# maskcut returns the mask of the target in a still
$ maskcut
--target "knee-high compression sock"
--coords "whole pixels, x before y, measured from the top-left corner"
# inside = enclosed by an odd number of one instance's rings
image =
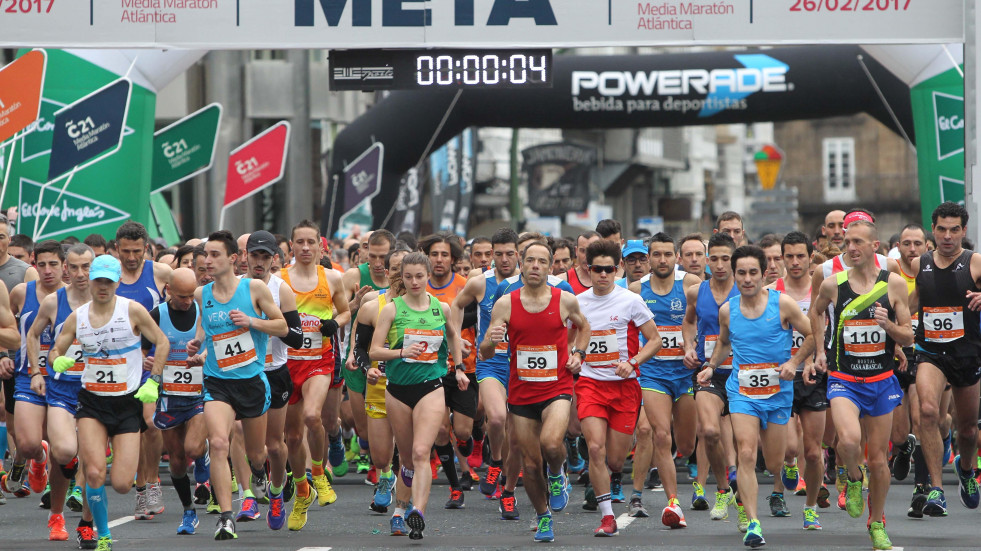
[[[914,484],[921,484],[929,487],[929,472],[920,445],[917,444],[912,455],[914,462]]]
[[[460,485],[458,473],[454,461],[454,455],[453,446],[448,443],[444,445],[436,445],[435,448],[439,459],[443,466],[444,471],[452,489],[456,490],[460,490]]]
[[[172,475],[171,479],[184,509],[186,510],[193,509],[193,502],[190,479],[185,472],[184,477],[177,478]]]
[[[484,419],[482,418],[478,420],[475,420],[474,425],[472,431],[472,438],[476,441],[482,441],[484,438],[484,432],[483,427]]]
[[[8,447],[8,433],[6,423],[0,423],[0,462],[2,462],[6,454]]]
[[[99,537],[111,537],[109,526],[107,500],[105,486],[101,486],[95,489],[86,483],[86,498],[93,516],[94,523]]]

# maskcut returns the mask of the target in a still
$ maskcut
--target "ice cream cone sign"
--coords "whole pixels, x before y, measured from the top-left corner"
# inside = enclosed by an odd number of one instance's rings
[[[782,150],[771,144],[767,144],[761,150],[754,155],[754,161],[757,168],[758,176],[761,185],[763,189],[768,190],[773,189],[779,175],[784,156]]]

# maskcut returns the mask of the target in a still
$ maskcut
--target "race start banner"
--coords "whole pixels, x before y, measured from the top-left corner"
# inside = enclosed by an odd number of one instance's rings
[[[121,145],[124,126],[132,85],[131,81],[124,78],[110,84],[69,105],[55,113],[55,117],[47,180],[51,181],[64,174],[87,165],[103,154],[113,154]]]
[[[0,70],[0,142],[4,142],[34,122],[39,116],[47,57],[43,50],[34,50],[24,55]]]
[[[231,152],[228,164],[224,202],[221,210],[219,227],[224,229],[224,217],[228,208],[270,186],[281,180],[285,172],[291,125],[285,121],[281,121],[256,136]]]
[[[961,73],[956,69],[950,69],[911,87],[911,96],[914,126],[917,139],[917,164],[922,220],[924,227],[930,227],[932,211],[943,201],[952,201],[965,204],[965,146],[964,81]]]
[[[151,194],[160,192],[210,169],[214,160],[218,136],[223,111],[221,104],[213,103],[154,133],[153,154],[153,177],[151,187]]]

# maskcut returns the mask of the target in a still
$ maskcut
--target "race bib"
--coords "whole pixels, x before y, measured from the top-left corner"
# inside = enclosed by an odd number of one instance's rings
[[[257,360],[254,341],[248,328],[241,327],[229,332],[213,335],[213,343],[217,365],[223,371],[228,371],[249,365]]]
[[[706,361],[710,361],[715,349],[719,335],[708,335],[705,337],[704,350],[704,356]],[[719,367],[727,367],[731,368],[732,362],[732,353],[730,348],[730,355],[721,363]]]
[[[913,313],[911,317],[911,325],[914,332],[916,331],[919,325],[919,314],[917,313]]]
[[[264,360],[264,364],[265,368],[268,368],[273,367],[273,356],[271,353],[267,353]]]
[[[406,328],[403,334],[403,349],[409,349],[413,344],[421,343],[425,345],[423,352],[415,359],[406,357],[402,360],[409,363],[415,363],[434,364],[438,359],[438,353],[444,337],[442,330],[434,330],[416,329]]]
[[[761,364],[745,364],[739,366],[738,375],[739,391],[741,395],[755,399],[767,399],[780,392],[780,384],[778,364],[774,363],[765,363]]]
[[[49,376],[48,375],[48,358],[50,350],[50,345],[41,344],[38,359],[38,365],[40,373],[45,377]]]
[[[125,358],[108,358],[90,357],[82,377],[82,382],[85,389],[97,395],[109,396],[126,394],[127,388],[127,367]]]
[[[858,357],[871,357],[883,354],[885,350],[886,332],[875,320],[845,320],[842,335],[843,346],[846,355]]]
[[[609,329],[605,330],[593,330],[587,347],[587,351],[585,363],[592,368],[616,368],[620,357],[617,335],[615,329]]]
[[[519,381],[535,383],[557,381],[558,375],[557,349],[555,345],[545,346],[518,346],[516,362]]]
[[[927,342],[942,343],[951,342],[964,337],[963,311],[962,307],[923,307],[924,338]]]
[[[656,355],[657,358],[665,360],[680,360],[684,359],[682,328],[681,326],[658,326],[657,329],[662,342],[662,347]]]
[[[296,349],[288,347],[287,358],[293,360],[310,361],[322,359],[325,348],[323,335],[320,331],[321,323],[319,318],[308,314],[301,314],[301,320],[303,335],[302,347]]]
[[[182,362],[169,362],[165,364],[162,380],[162,389],[164,393],[172,395],[196,397],[201,395],[203,387],[203,371],[202,366],[188,367],[185,360]]]
[[[507,332],[505,332],[504,339],[503,341],[496,344],[495,347],[495,356],[500,354],[504,355],[508,354],[509,347],[508,338]]]
[[[797,331],[795,329],[792,334],[792,338],[791,355],[796,355],[800,347],[805,339],[806,338]]]
[[[73,366],[68,369],[67,372],[74,375],[79,376],[83,373],[85,367],[84,354],[80,343],[76,338],[63,356],[74,359],[75,362]]]

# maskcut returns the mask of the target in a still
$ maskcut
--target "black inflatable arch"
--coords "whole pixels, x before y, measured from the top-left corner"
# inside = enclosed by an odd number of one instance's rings
[[[674,54],[619,56],[555,56],[552,89],[464,90],[434,142],[434,150],[469,126],[520,128],[633,128],[778,121],[834,117],[866,112],[897,132],[896,124],[862,67],[863,61],[906,134],[914,139],[909,87],[859,47],[838,45]],[[372,201],[376,228],[395,203],[400,177],[418,162],[455,95],[455,90],[395,91],[339,133],[330,156],[330,182],[343,182],[342,169],[376,141],[385,143],[381,191]],[[723,78],[734,74],[727,70],[758,66],[762,62],[770,91],[759,91],[745,95],[703,93],[705,76]],[[333,234],[343,206],[343,185],[323,207],[322,225],[333,219],[333,227],[323,229]],[[653,71],[667,79],[664,90],[649,84]],[[606,73],[604,95],[591,78]],[[621,93],[624,72],[635,84]]]

